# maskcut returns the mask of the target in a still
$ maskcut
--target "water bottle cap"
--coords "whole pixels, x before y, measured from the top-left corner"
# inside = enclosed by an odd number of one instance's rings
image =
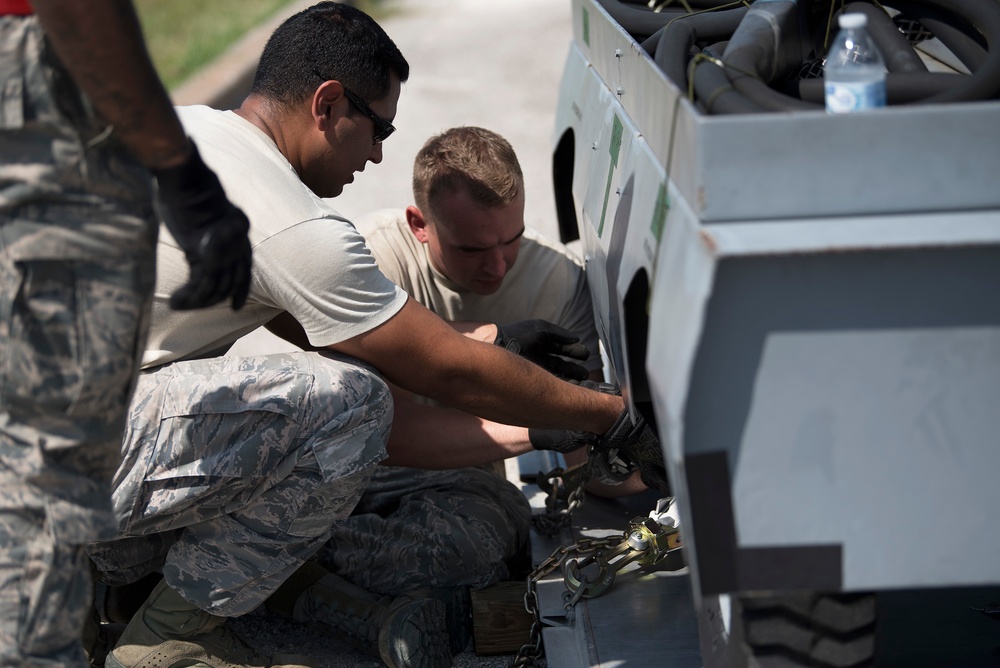
[[[864,27],[867,22],[867,18],[865,14],[861,13],[843,13],[838,18],[838,23],[839,27],[847,29],[854,29]]]

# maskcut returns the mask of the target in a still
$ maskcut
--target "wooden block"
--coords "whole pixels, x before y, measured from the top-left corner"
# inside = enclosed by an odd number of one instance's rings
[[[524,607],[524,597],[527,590],[526,581],[503,582],[480,590],[471,591],[474,651],[478,655],[514,654],[530,640],[530,632],[533,621],[532,617]]]

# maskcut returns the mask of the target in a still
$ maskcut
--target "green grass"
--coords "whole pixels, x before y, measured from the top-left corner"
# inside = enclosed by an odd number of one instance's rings
[[[221,54],[247,32],[267,19],[292,0],[134,0],[153,62],[168,89],[175,87]]]
[[[265,21],[294,0],[134,0],[153,62],[168,89],[173,89],[224,52],[250,30]],[[381,0],[356,0],[354,4],[378,20],[380,14],[377,10]]]

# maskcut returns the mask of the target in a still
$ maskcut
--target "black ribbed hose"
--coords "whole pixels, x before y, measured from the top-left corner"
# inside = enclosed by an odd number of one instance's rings
[[[986,57],[977,68],[958,85],[923,99],[927,103],[942,103],[991,99],[1000,94],[1000,2],[993,0],[908,0],[914,8],[927,7],[936,7],[953,14],[965,22],[984,39],[987,45]]]
[[[687,71],[692,49],[696,44],[716,42],[732,35],[748,12],[748,8],[740,7],[734,9],[690,15],[671,22],[650,39],[657,38],[653,59],[667,77],[673,81],[684,91],[687,87]]]
[[[888,105],[899,105],[919,103],[934,95],[940,94],[961,84],[968,76],[963,74],[939,72],[897,73],[886,76],[886,99]],[[823,79],[814,78],[788,82],[791,94],[818,105],[825,104]]]
[[[918,19],[971,73],[977,71],[987,59],[988,45],[986,38],[970,24],[954,14],[944,11],[939,7],[902,0],[896,2],[895,7],[910,17]]]
[[[867,18],[866,30],[884,58],[888,72],[927,72],[927,67],[908,41],[885,11],[865,2],[851,2],[844,7],[843,13],[857,13],[864,14]]]
[[[600,4],[622,28],[639,41],[651,35],[663,27],[672,19],[687,14],[685,9],[672,9],[656,12],[646,7],[640,7],[618,0],[597,0]]]

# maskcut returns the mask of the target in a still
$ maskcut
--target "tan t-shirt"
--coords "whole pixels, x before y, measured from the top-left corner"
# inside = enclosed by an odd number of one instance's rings
[[[576,334],[592,353],[584,365],[591,371],[602,369],[590,295],[582,265],[565,247],[528,229],[523,235],[517,260],[506,275],[500,288],[495,294],[484,296],[463,290],[437,271],[431,264],[426,245],[416,239],[407,225],[404,210],[384,209],[360,216],[355,221],[383,273],[416,300],[445,320],[500,323],[537,318],[547,320]]]
[[[158,246],[156,288],[149,339],[143,359],[144,369],[181,359],[190,359],[224,353],[237,339],[287,310],[304,328],[311,344],[322,348],[364,333],[387,321],[401,309],[408,296],[381,273],[356,228],[304,184],[270,138],[252,124],[232,112],[199,106],[177,108],[183,125],[196,144],[204,161],[216,172],[230,200],[248,215],[253,253],[252,285],[245,307],[234,312],[227,302],[194,311],[172,311],[167,303],[170,295],[187,280],[188,268],[184,255],[164,226]]]

